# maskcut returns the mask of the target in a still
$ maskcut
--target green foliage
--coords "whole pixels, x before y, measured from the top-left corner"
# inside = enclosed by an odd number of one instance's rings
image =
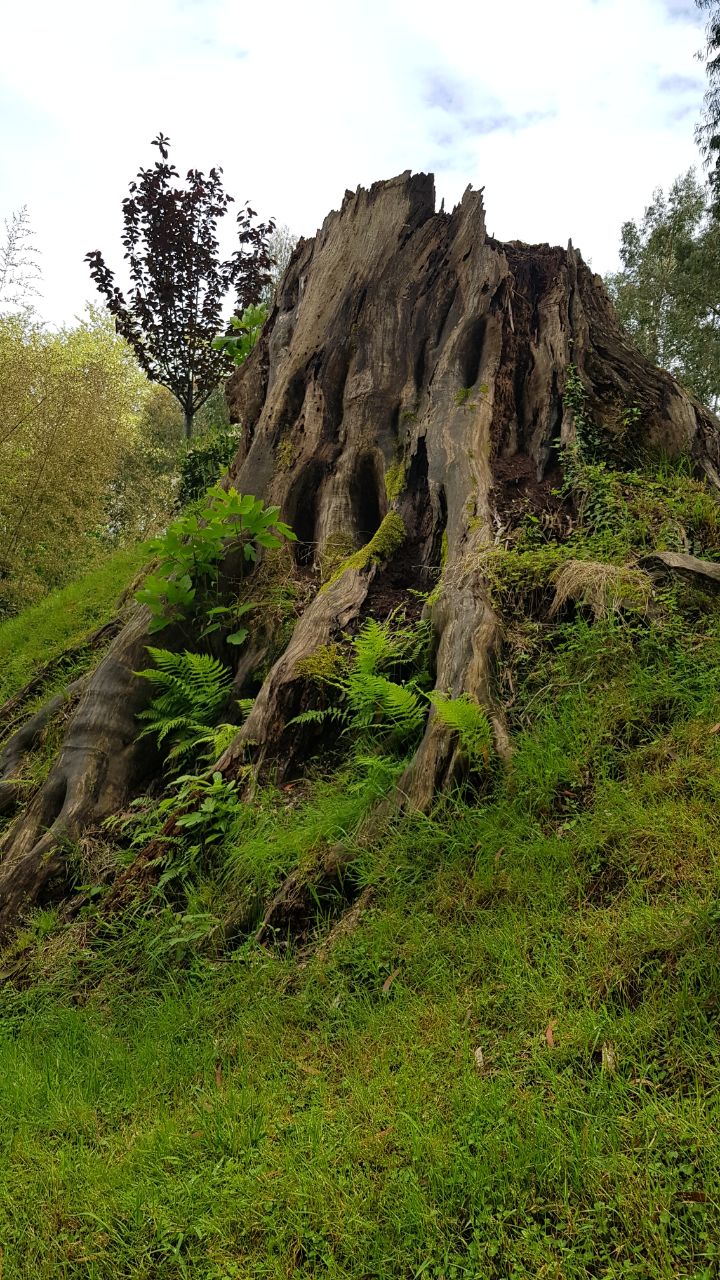
[[[400,814],[358,848],[357,831],[379,785],[356,792],[357,771],[236,804],[231,783],[184,778],[177,789],[187,807],[213,805],[179,830],[161,871],[171,873],[150,907],[134,908],[93,936],[91,917],[63,928],[43,914],[27,929],[42,979],[27,989],[0,987],[0,1107],[5,1118],[0,1153],[0,1229],[7,1275],[23,1280],[94,1270],[96,1277],[297,1275],[300,1280],[429,1277],[673,1280],[717,1273],[720,1215],[712,1192],[720,1177],[720,1062],[717,1049],[717,815],[720,798],[720,616],[716,600],[698,617],[689,598],[670,592],[657,619],[549,624],[531,670],[516,683],[513,760],[480,803],[449,795],[428,814]],[[331,931],[340,900],[321,898],[310,926],[317,946],[261,948],[251,939],[267,898],[291,871],[309,871],[339,839],[357,856],[346,887],[367,905]],[[168,812],[137,815],[147,837]]]
[[[140,848],[160,830],[168,816],[177,814],[177,826],[182,835],[170,843],[157,889],[158,894],[166,893],[169,887],[187,889],[192,881],[213,869],[214,857],[236,829],[242,810],[235,781],[226,779],[217,771],[210,778],[187,774],[178,779],[170,795],[160,802],[152,812],[152,818],[149,828],[146,819],[135,832],[131,848]]]
[[[671,372],[713,410],[717,407],[720,390],[720,334],[717,327],[717,301],[720,291],[720,224],[708,218],[707,195],[692,169],[674,182],[667,196],[658,188],[642,219],[623,224],[620,253],[623,269],[608,277],[607,284],[619,316],[635,342],[650,360]]]
[[[466,693],[452,699],[437,691],[431,691],[428,696],[435,709],[437,717],[442,723],[457,733],[461,745],[468,758],[471,767],[476,768],[482,765],[488,765],[492,748],[492,730],[486,714],[475,699]]]
[[[0,316],[0,616],[16,612],[89,568],[105,554],[108,530],[106,496],[121,474],[126,457],[133,452],[137,438],[138,405],[143,396],[144,380],[125,343],[117,337],[107,314],[92,310],[74,327],[52,333],[19,316]]]
[[[571,498],[576,508],[578,521],[583,529],[600,535],[609,534],[615,539],[629,525],[630,513],[619,475],[607,462],[608,443],[594,421],[587,407],[587,393],[576,365],[570,364],[567,369],[563,394],[563,405],[571,412],[575,428],[575,440],[562,448],[563,478],[562,495]],[[635,423],[637,416],[634,407],[624,411],[623,420],[628,427]]]
[[[641,472],[613,472],[624,506],[621,525],[596,530],[586,514],[564,543],[529,521],[508,549],[487,552],[503,594],[505,634],[496,667],[513,749],[509,762],[490,771],[483,797],[452,792],[425,813],[368,811],[404,771],[393,726],[381,697],[336,774],[256,790],[244,804],[231,780],[185,776],[172,793],[134,805],[121,858],[130,858],[176,814],[180,823],[163,848],[159,891],[118,916],[85,914],[68,924],[46,910],[29,919],[22,941],[34,982],[0,984],[0,1238],[8,1277],[79,1276],[253,1277],[524,1280],[531,1275],[566,1280],[713,1280],[720,1266],[720,1212],[713,1192],[720,1178],[720,1058],[717,1041],[720,749],[720,601],[685,584],[655,589],[649,607],[595,612],[581,603],[554,617],[549,608],[559,565],[630,582],[637,552],[665,537],[691,538],[701,553],[719,544],[712,494],[681,465],[661,461]],[[396,620],[315,652],[303,665],[349,724],[351,677],[357,681],[362,716],[373,676],[410,689],[422,705],[427,634]],[[279,931],[275,948],[253,940],[267,905],[287,876],[306,884],[339,846],[349,860],[342,882],[318,889],[296,939]],[[468,699],[433,696],[436,711],[483,764],[490,747],[482,710]]]
[[[167,762],[176,765],[197,752],[200,746],[216,743],[212,728],[220,709],[227,699],[232,679],[231,672],[221,662],[207,654],[185,652],[181,654],[149,646],[148,651],[155,665],[136,673],[158,689],[148,708],[138,713],[138,718],[147,724],[138,737],[154,736],[159,746],[170,749],[167,753]]]
[[[146,383],[140,397],[133,438],[120,467],[107,488],[104,501],[106,523],[101,536],[111,546],[131,545],[139,540],[156,536],[165,529],[175,510],[178,479],[183,453],[183,419],[179,406],[170,392],[157,384]]]
[[[228,355],[236,366],[242,365],[256,344],[268,315],[268,309],[266,303],[248,306],[239,317],[234,315],[230,321],[231,334],[225,336],[217,337],[212,343],[213,348]]]
[[[701,147],[706,164],[710,167],[709,184],[712,201],[711,211],[714,219],[718,218],[720,207],[720,12],[717,0],[694,0],[698,8],[707,11],[705,62],[707,81],[703,117],[696,129],[696,140]]]
[[[245,602],[236,601],[232,604],[225,606],[216,606],[206,610],[206,623],[200,634],[200,638],[205,638],[209,635],[222,630],[227,630],[224,639],[226,644],[237,645],[243,644],[249,633],[248,628],[240,624],[241,619],[256,609],[256,603],[251,601]]]
[[[331,691],[335,701],[325,708],[312,709],[300,714],[290,723],[299,725],[335,722],[353,735],[359,752],[378,747],[395,751],[404,750],[424,725],[426,710],[421,691],[428,637],[428,626],[405,627],[394,617],[384,624],[368,618],[353,640],[349,656],[344,662],[336,647],[321,649],[299,668],[300,672],[311,675],[322,686]],[[401,682],[393,678],[405,673],[408,677]]]
[[[249,495],[241,495],[234,489],[225,490],[215,485],[206,495],[205,500],[198,510],[181,516],[171,524],[164,537],[150,545],[160,559],[157,569],[146,578],[144,586],[137,594],[137,599],[148,606],[152,615],[151,632],[162,630],[171,622],[187,619],[201,607],[208,607],[207,594],[217,585],[220,563],[229,551],[240,549],[246,562],[255,562],[258,547],[270,549],[279,547],[284,539],[294,540],[295,536],[286,524],[278,520],[279,507],[264,508],[262,501]]]
[[[236,453],[241,436],[241,428],[229,423],[196,437],[186,450],[180,464],[180,475],[177,493],[177,504],[181,509],[202,498],[211,486],[215,484],[219,476],[226,470]]]

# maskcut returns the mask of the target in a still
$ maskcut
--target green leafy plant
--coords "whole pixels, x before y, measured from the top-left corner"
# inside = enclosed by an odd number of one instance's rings
[[[222,629],[225,624],[231,624],[235,629],[225,636],[225,642],[234,645],[243,644],[249,633],[248,627],[237,625],[241,618],[256,608],[255,602],[238,602],[225,606],[216,606],[206,611],[207,622],[201,633],[201,639]]]
[[[438,720],[456,733],[472,767],[489,764],[492,747],[492,731],[487,716],[477,701],[465,693],[453,699],[436,690],[428,694],[428,698],[434,707]]]
[[[213,726],[221,707],[227,698],[231,683],[231,673],[222,663],[209,655],[187,652],[179,654],[164,649],[147,646],[155,665],[136,673],[159,690],[147,709],[138,713],[138,719],[147,722],[139,737],[154,735],[159,746],[170,745],[167,762],[176,764],[195,753],[203,745],[214,745],[217,731]]]
[[[344,664],[335,653],[333,663],[323,661],[307,668],[316,681],[334,693],[335,701],[328,707],[311,709],[294,718],[292,724],[319,724],[334,722],[356,737],[358,750],[363,751],[376,744],[399,750],[415,736],[424,723],[426,712],[421,688],[428,631],[426,624],[410,627],[368,619],[352,642],[351,654]],[[405,672],[409,675],[403,682],[392,678]]]
[[[607,443],[589,413],[587,406],[587,392],[576,365],[570,364],[567,368],[562,402],[572,415],[575,428],[575,441],[564,446],[562,453],[564,480],[561,492],[565,496],[571,496],[577,506],[580,522],[588,528],[598,531],[608,530],[615,531],[627,522],[627,508],[617,476],[608,466],[603,456],[607,448]],[[627,410],[631,415],[627,425],[636,420],[632,410]]]
[[[187,448],[181,461],[179,482],[177,492],[177,506],[182,509],[201,498],[227,468],[235,455],[242,433],[236,423],[215,427],[193,441]]]
[[[164,536],[149,545],[160,558],[156,571],[147,577],[143,588],[136,595],[137,599],[148,606],[152,615],[151,632],[162,630],[171,622],[184,620],[197,611],[200,605],[207,607],[209,593],[213,587],[217,588],[220,562],[230,550],[241,549],[245,562],[255,562],[258,547],[270,549],[279,547],[283,539],[296,540],[292,530],[278,518],[279,507],[265,508],[261,500],[249,495],[241,495],[233,488],[226,491],[219,484],[208,491],[205,501],[197,511],[182,516],[172,523]]]
[[[263,303],[248,306],[240,317],[234,315],[230,321],[231,333],[215,338],[212,344],[213,349],[220,351],[230,356],[236,366],[242,364],[255,346],[268,314],[268,307]]]
[[[163,830],[169,817],[173,817],[176,830],[174,835],[163,840],[166,850],[163,870],[156,886],[156,892],[162,894],[169,885],[187,887],[217,859],[217,852],[239,824],[243,814],[243,806],[237,793],[238,781],[225,779],[220,772],[214,771],[211,776],[184,774],[174,779],[159,802],[150,802],[147,796],[134,800],[129,814],[120,819],[114,816],[105,821],[105,827],[129,839],[126,856],[129,861]]]

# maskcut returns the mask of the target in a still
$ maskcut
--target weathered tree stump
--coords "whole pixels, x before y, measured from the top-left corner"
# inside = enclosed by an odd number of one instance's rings
[[[244,426],[244,440],[229,474],[233,485],[278,506],[299,537],[293,550],[297,572],[316,576],[315,592],[257,695],[252,712],[219,765],[229,774],[249,758],[260,768],[301,769],[302,737],[288,726],[308,690],[298,664],[383,601],[388,607],[410,589],[436,589],[431,607],[437,688],[453,696],[467,691],[487,708],[501,753],[508,745],[494,694],[494,665],[499,628],[482,574],[483,550],[495,541],[510,509],[517,512],[558,483],[558,447],[573,439],[574,423],[562,400],[568,367],[574,363],[583,379],[594,424],[621,448],[628,407],[636,407],[632,446],[686,454],[720,488],[719,423],[667,374],[648,363],[621,329],[603,286],[574,250],[495,241],[486,234],[481,193],[469,189],[453,213],[435,212],[433,176],[409,173],[347,195],[313,239],[300,241],[281,284],[273,310],[253,355],[228,384],[230,408]],[[63,844],[125,801],[148,767],[146,742],[137,743],[135,717],[148,696],[148,685],[132,674],[144,664],[147,617],[138,609],[90,678],[50,776],[1,843],[0,936],[8,935],[24,906],[40,900],[63,875]],[[425,807],[461,764],[452,736],[430,713],[424,738],[399,787],[398,801]],[[322,586],[317,570],[335,565],[337,577]]]

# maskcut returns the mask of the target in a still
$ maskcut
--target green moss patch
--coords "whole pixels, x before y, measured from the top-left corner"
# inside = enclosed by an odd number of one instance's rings
[[[406,531],[402,517],[396,511],[390,511],[384,518],[376,532],[367,544],[354,553],[341,563],[325,585],[323,589],[330,587],[349,569],[362,570],[373,562],[377,564],[387,562],[405,541]]]

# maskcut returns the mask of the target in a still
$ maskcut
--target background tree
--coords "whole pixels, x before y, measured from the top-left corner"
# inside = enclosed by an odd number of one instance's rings
[[[268,308],[272,303],[277,286],[283,275],[298,242],[298,236],[294,234],[286,224],[281,224],[275,227],[268,240],[268,248],[272,262],[270,273],[270,279],[263,292],[262,299]]]
[[[623,269],[609,276],[606,282],[623,324],[646,356],[672,373],[710,407],[715,409],[720,401],[720,226],[709,215],[706,191],[692,170],[674,182],[667,196],[658,188],[640,220],[627,222],[622,226],[620,255]]]
[[[213,349],[212,340],[224,327],[223,308],[229,292],[234,293],[236,314],[258,300],[268,280],[271,263],[267,242],[275,223],[255,223],[256,213],[246,203],[236,216],[239,247],[226,259],[220,259],[217,228],[233,200],[223,189],[220,168],[212,168],[206,176],[198,170],[188,170],[184,187],[173,184],[179,173],[168,161],[169,139],[160,133],[152,144],[159,148],[160,158],[151,169],[141,169],[123,204],[124,233],[122,239],[132,285],[127,300],[114,281],[114,275],[98,250],[86,255],[92,276],[114,319],[119,333],[130,343],[142,368],[150,379],[168,387],[183,410],[186,437],[192,436],[194,416],[230,368],[224,352]]]
[[[39,253],[33,242],[34,236],[30,223],[27,206],[23,206],[11,214],[10,220],[5,219],[5,238],[0,247],[0,314],[28,306],[32,297],[38,294],[37,284],[40,278]]]
[[[708,12],[705,58],[707,81],[703,117],[696,131],[696,139],[702,150],[710,170],[709,183],[712,192],[713,212],[716,217],[720,211],[720,0],[695,0],[697,7]]]
[[[101,312],[90,312],[84,323],[52,335],[18,315],[0,318],[0,614],[14,612],[87,566],[108,541],[107,500],[112,481],[137,438],[137,415],[146,383],[126,343],[115,334],[111,319]]]

